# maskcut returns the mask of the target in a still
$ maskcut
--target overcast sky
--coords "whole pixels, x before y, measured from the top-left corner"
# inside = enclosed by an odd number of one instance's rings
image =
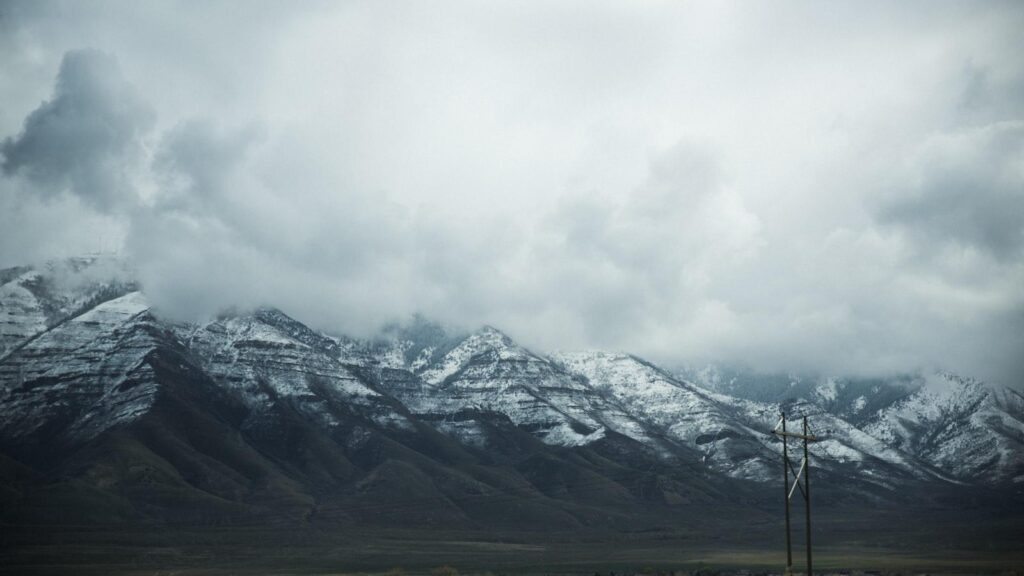
[[[315,327],[361,335],[416,312],[468,328],[488,322],[538,349],[594,347],[630,351],[664,363],[736,362],[759,369],[866,375],[939,368],[1018,386],[1024,379],[1024,2],[418,2],[16,2],[0,1],[0,267],[114,248],[132,260],[151,299],[164,315],[195,320],[227,306],[273,304]]]

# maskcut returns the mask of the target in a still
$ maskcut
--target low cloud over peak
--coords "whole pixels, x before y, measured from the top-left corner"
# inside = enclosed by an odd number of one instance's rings
[[[313,326],[362,335],[416,313],[460,325],[495,324],[526,345],[543,349],[597,347],[634,352],[666,364],[720,362],[766,369],[872,374],[940,368],[1011,384],[1024,384],[1024,227],[1024,128],[1023,9],[1013,4],[858,7],[858,18],[809,5],[739,12],[722,3],[657,4],[626,10],[596,2],[580,11],[497,3],[400,10],[370,2],[305,7],[254,3],[248,20],[214,6],[185,11],[160,4],[45,4],[6,12],[0,75],[3,174],[0,184],[0,265],[116,247],[131,258],[152,301],[166,314],[194,320],[232,306],[275,305]]]

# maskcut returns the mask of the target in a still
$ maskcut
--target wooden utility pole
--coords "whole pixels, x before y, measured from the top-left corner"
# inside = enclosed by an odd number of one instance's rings
[[[792,558],[791,533],[789,498],[790,494],[789,483],[789,473],[788,440],[786,432],[786,425],[785,414],[782,413],[780,422],[781,426],[783,444],[784,478],[785,522],[787,563],[785,574],[788,576],[792,571]]]
[[[807,417],[803,417],[802,433],[788,432],[786,428],[786,417],[783,411],[777,425],[771,432],[781,437],[783,442],[784,499],[786,542],[787,562],[785,572],[787,576],[792,574],[792,557],[790,511],[790,502],[795,491],[799,489],[805,501],[806,546],[807,566],[807,575],[812,576],[811,517],[810,507],[809,464],[809,453],[808,444],[819,440],[815,435],[811,434]],[[789,436],[803,440],[803,459],[800,469],[793,472],[794,481],[791,487],[789,482],[792,465],[789,459],[788,450],[788,440]],[[804,480],[801,484],[801,475]]]
[[[813,576],[812,563],[810,497],[811,499],[809,474],[810,470],[808,446],[809,433],[807,416],[803,416],[803,431],[804,437],[803,441],[804,463],[804,475],[805,485],[804,494],[806,502],[805,510],[806,526],[806,540],[807,572],[808,576]]]

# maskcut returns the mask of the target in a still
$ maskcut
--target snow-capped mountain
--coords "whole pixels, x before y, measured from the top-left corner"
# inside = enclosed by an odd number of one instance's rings
[[[816,422],[835,417],[837,423],[831,430],[850,426],[887,449],[909,457],[954,481],[986,484],[1021,483],[1024,457],[1024,405],[1020,391],[946,373],[896,376],[888,379],[840,378],[813,379],[789,374],[762,375],[710,366],[699,370],[682,371],[706,388],[748,400],[789,405],[800,401],[810,413],[817,413]]]
[[[863,430],[894,448],[916,455],[923,460],[963,481],[991,483],[1024,483],[1024,397],[1017,390],[990,386],[974,380],[944,373],[930,376],[911,394],[874,414],[866,423]]]
[[[567,525],[643,506],[692,504],[771,492],[758,486],[778,482],[781,444],[770,432],[782,407],[793,418],[808,416],[822,441],[813,446],[812,467],[851,494],[900,499],[907,488],[972,486],[1019,487],[1024,478],[1024,398],[1017,392],[947,375],[891,382],[843,380],[774,382],[745,390],[742,378],[709,371],[679,376],[629,354],[594,352],[544,354],[526,349],[492,326],[464,334],[418,318],[368,341],[319,332],[273,308],[228,314],[201,324],[176,324],[158,318],[120,261],[94,258],[0,271],[0,466],[4,509],[34,517],[36,487],[56,483],[94,513],[99,492],[105,514],[171,514],[280,515],[336,521],[388,521],[385,512],[398,502],[423,522],[478,523],[505,509],[507,518]]]

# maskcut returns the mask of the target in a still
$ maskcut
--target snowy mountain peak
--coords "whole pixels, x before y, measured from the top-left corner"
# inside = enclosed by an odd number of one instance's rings
[[[483,354],[490,353],[501,359],[526,359],[533,356],[530,352],[519,346],[510,338],[499,330],[490,326],[484,326],[463,339],[460,343],[449,351],[438,361],[420,372],[421,378],[431,384],[438,385],[467,365],[473,359]]]
[[[305,426],[344,440],[346,447],[361,446],[370,430],[414,435],[428,427],[467,447],[492,449],[524,434],[547,446],[601,450],[613,446],[622,454],[639,454],[738,479],[770,482],[779,451],[777,439],[768,433],[783,406],[791,417],[811,416],[813,430],[825,438],[813,448],[815,468],[883,490],[895,490],[905,482],[1014,483],[1024,481],[1024,398],[1018,393],[947,373],[918,378],[881,379],[761,377],[711,368],[679,377],[639,357],[619,352],[561,352],[546,356],[530,351],[491,325],[466,334],[416,316],[410,324],[389,327],[377,338],[365,340],[318,332],[274,307],[226,314],[201,324],[170,324],[151,314],[145,296],[118,269],[118,262],[84,259],[38,268],[24,267],[0,272],[0,444],[28,451],[55,438],[70,446],[144,419],[162,397],[201,393],[225,403],[244,431],[267,439],[299,432],[280,429],[283,414],[297,415]]]
[[[518,347],[518,345],[508,336],[501,331],[494,327],[489,325],[485,325],[472,333],[467,339],[473,339],[494,349]]]

